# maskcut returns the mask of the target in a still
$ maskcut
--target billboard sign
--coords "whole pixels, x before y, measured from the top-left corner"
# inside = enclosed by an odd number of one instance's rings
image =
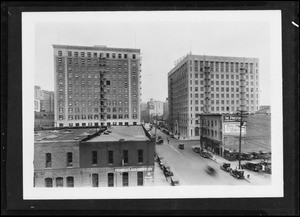
[[[223,131],[224,135],[239,135],[240,133],[240,122],[226,122],[224,123],[223,124],[223,129],[224,129]],[[246,133],[246,123],[245,121],[242,127],[242,135],[245,135]]]

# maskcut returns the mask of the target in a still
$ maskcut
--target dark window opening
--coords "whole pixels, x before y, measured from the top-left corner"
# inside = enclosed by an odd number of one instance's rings
[[[114,174],[112,173],[108,173],[108,187],[113,187],[114,185]]]
[[[93,165],[97,165],[97,151],[92,151],[92,163]]]
[[[68,177],[67,178],[67,187],[74,187],[74,177],[70,177],[72,176]]]
[[[128,173],[126,172],[124,172],[122,176],[123,186],[129,186]]]
[[[138,150],[138,163],[143,163],[143,150]]]
[[[99,185],[99,175],[97,174],[92,174],[92,186],[94,187],[98,187]]]
[[[51,158],[51,154],[50,153],[46,153],[46,168],[50,168],[51,166],[52,161]]]
[[[143,172],[137,172],[137,185],[139,186],[143,186]]]
[[[113,164],[113,151],[108,151],[108,164]]]
[[[53,187],[52,178],[45,178],[45,187]]]

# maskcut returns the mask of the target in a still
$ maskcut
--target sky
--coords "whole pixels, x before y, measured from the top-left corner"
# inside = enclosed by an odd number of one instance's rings
[[[141,49],[142,59],[141,83],[142,87],[142,101],[146,102],[151,98],[161,101],[165,101],[168,95],[167,74],[174,66],[175,61],[190,52],[196,55],[231,56],[236,57],[252,57],[259,58],[260,68],[260,105],[270,105],[270,76],[271,72],[270,61],[272,50],[270,44],[270,23],[261,16],[253,16],[253,14],[239,13],[226,13],[222,14],[218,12],[208,14],[200,12],[185,13],[181,14],[147,12],[109,13],[97,12],[99,13],[80,13],[48,14],[35,23],[34,53],[35,57],[34,84],[39,85],[43,90],[54,91],[54,76],[53,49],[52,44],[87,46],[104,45],[108,47],[135,48]]]

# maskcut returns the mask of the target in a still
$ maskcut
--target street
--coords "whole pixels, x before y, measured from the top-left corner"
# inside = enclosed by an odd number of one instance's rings
[[[159,135],[163,138],[164,142],[156,145],[156,154],[160,157],[162,162],[166,162],[170,166],[171,170],[174,174],[180,181],[180,185],[242,185],[265,184],[270,184],[271,180],[271,176],[269,174],[253,172],[245,169],[245,176],[250,175],[250,179],[239,180],[230,175],[231,174],[220,169],[220,165],[222,164],[222,158],[218,156],[218,160],[214,161],[208,158],[204,158],[199,155],[199,153],[195,153],[192,149],[192,145],[199,145],[199,141],[180,140],[173,138],[171,138],[159,130],[157,130],[157,135]],[[206,173],[205,170],[208,165],[215,169],[217,175],[213,176]],[[184,149],[179,149],[177,145],[183,142],[185,146]],[[231,167],[234,168],[238,163],[238,161],[233,162]],[[151,133],[155,134],[155,129],[152,129]],[[169,138],[169,145],[166,139]],[[224,162],[226,161],[224,158]]]

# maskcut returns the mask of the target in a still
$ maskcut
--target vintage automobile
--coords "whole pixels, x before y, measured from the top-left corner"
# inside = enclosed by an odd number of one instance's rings
[[[212,154],[210,152],[204,151],[200,151],[200,156],[204,157],[205,158],[212,158]]]
[[[210,166],[207,166],[205,172],[206,170],[206,173],[213,176],[217,174],[216,173],[215,169]]]
[[[241,153],[241,160],[246,160],[250,161],[254,158],[253,157],[251,154],[247,153]],[[239,159],[239,155],[237,153],[236,157],[237,161]]]
[[[245,178],[244,175],[244,171],[242,170],[234,169],[230,171],[230,174],[234,177],[238,179],[244,179]]]
[[[164,164],[163,169],[162,169],[165,176],[168,177],[173,176],[173,172],[171,171],[170,166],[169,166],[166,164]]]
[[[262,167],[259,163],[255,163],[247,162],[246,163],[241,165],[241,168],[244,169],[253,170],[251,171],[259,172],[262,168]]]
[[[169,134],[171,138],[175,138],[174,134],[172,133]]]
[[[232,165],[229,163],[225,163],[224,161],[223,165],[220,166],[221,169],[227,172],[229,172],[233,169],[230,167]]]
[[[192,150],[197,153],[201,152],[200,151],[200,146],[192,146]]]
[[[170,177],[170,185],[173,186],[178,186],[179,184],[179,179],[178,178],[173,176],[174,177]]]
[[[259,159],[260,157],[260,153],[258,152],[252,152],[250,153],[253,157],[253,159]]]
[[[270,162],[266,162],[262,161],[263,162],[259,163],[261,165],[262,169],[262,171],[268,174],[271,174],[271,163]]]
[[[180,143],[178,146],[179,149],[184,149],[184,144]]]

